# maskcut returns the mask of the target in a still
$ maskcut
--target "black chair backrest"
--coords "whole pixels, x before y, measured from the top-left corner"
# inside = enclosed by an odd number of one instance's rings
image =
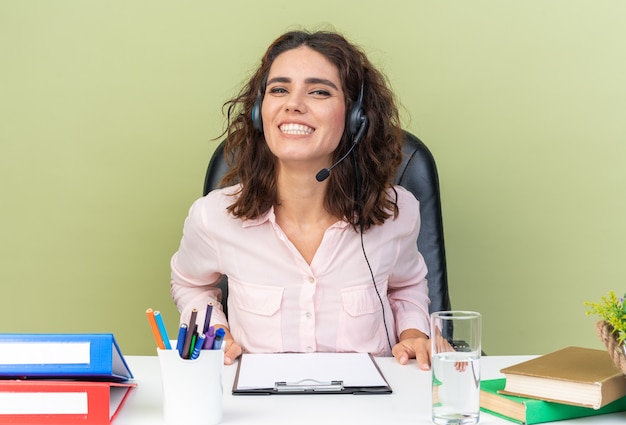
[[[403,150],[403,161],[399,168],[394,182],[412,192],[420,202],[421,226],[417,244],[425,260],[428,270],[428,286],[431,303],[429,308],[430,312],[450,310],[451,306],[448,289],[441,203],[438,174],[435,162],[431,153],[424,143],[411,133],[405,132],[406,138]],[[224,155],[224,146],[225,142],[221,142],[215,151],[209,163],[205,178],[203,195],[218,187],[221,179],[228,169]],[[227,314],[226,300],[228,295],[226,278],[223,278],[219,285],[222,290],[224,310]]]

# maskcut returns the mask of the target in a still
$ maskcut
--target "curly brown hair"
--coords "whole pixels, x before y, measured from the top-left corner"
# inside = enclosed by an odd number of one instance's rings
[[[359,225],[364,231],[373,225],[381,224],[391,216],[397,216],[398,210],[392,184],[392,180],[401,161],[404,134],[399,123],[399,115],[394,96],[387,83],[387,78],[372,65],[362,50],[337,33],[324,31],[313,32],[291,31],[282,35],[270,45],[261,61],[261,65],[236,97],[223,104],[227,112],[227,121],[225,153],[230,168],[221,181],[222,186],[241,183],[241,188],[229,210],[234,216],[245,219],[253,219],[265,213],[271,207],[279,204],[276,175],[276,159],[269,149],[262,133],[253,127],[252,110],[255,100],[264,96],[266,77],[274,60],[283,52],[305,46],[321,54],[337,67],[346,104],[346,112],[350,110],[358,96],[360,89],[364,87],[363,108],[369,120],[367,131],[352,153],[354,161],[345,161],[331,173],[324,204],[328,212],[349,222],[356,229]],[[342,157],[353,144],[346,125],[342,138],[333,155],[333,162]]]

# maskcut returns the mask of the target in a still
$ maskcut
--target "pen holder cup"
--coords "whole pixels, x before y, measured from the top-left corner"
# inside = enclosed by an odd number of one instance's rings
[[[223,355],[223,350],[203,350],[197,359],[182,359],[176,349],[170,350],[157,349],[161,372],[163,391],[163,410],[165,422],[169,425],[191,424],[198,425],[212,425],[217,424],[222,420],[223,400],[223,387],[222,383]]]

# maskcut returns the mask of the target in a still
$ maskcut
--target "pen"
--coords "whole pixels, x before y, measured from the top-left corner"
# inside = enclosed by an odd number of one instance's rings
[[[188,325],[184,323],[180,325],[178,336],[177,345],[176,347],[179,352],[180,357],[184,356],[183,355],[183,351],[185,340],[187,333]]]
[[[204,334],[200,334],[197,339],[197,341],[195,347],[191,356],[191,359],[197,359],[199,356],[204,344],[205,340],[205,336]]]
[[[184,346],[183,351],[183,356],[181,356],[185,359],[189,359],[191,355],[192,351],[192,343],[194,339],[194,335],[196,334],[197,325],[193,325],[193,327],[192,328],[188,328]]]
[[[225,336],[225,332],[223,328],[218,328],[215,332],[215,338],[213,346],[213,350],[217,350],[221,349],[224,336]]]
[[[160,349],[165,349],[162,336],[161,336],[155,317],[151,308],[146,309],[146,315],[148,319],[151,328],[158,347]]]
[[[183,353],[182,358],[189,359],[191,353],[190,350],[193,335],[195,332],[197,327],[196,322],[197,313],[197,309],[194,308],[191,313],[191,317],[189,323],[184,345],[183,349]]]
[[[169,339],[160,311],[154,311],[154,313],[153,314],[159,330],[161,338],[162,338],[165,349],[171,349],[171,345]]]
[[[209,326],[209,328],[206,334],[205,335],[206,337],[204,345],[204,349],[213,349],[213,347],[215,336],[215,330],[213,326]]]
[[[204,323],[202,331],[203,334],[206,334],[210,325],[210,321],[212,313],[213,305],[210,303],[208,303],[207,306]]]
[[[190,345],[189,350],[189,357],[187,358],[192,358],[192,355],[196,347],[196,345],[198,337],[198,333],[195,331],[194,331]]]

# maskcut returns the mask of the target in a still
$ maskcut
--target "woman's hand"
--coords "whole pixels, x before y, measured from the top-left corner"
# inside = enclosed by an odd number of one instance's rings
[[[431,357],[430,352],[430,340],[425,334],[415,329],[409,329],[402,332],[400,336],[400,340],[392,349],[392,354],[400,364],[407,364],[409,359],[415,358],[420,369],[425,370],[430,370],[430,361]]]
[[[225,333],[224,340],[225,347],[224,352],[224,365],[231,365],[242,353],[242,349],[240,345],[235,342],[228,328],[224,326],[220,325],[216,325],[215,328],[220,328],[224,329]]]

